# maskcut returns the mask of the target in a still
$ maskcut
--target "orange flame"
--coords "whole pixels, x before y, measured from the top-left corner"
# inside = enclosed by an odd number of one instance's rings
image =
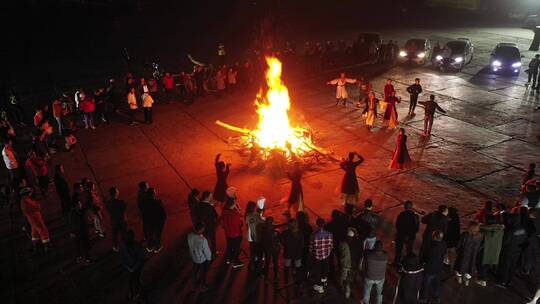
[[[266,73],[266,81],[268,89],[265,95],[260,91],[257,95],[255,102],[259,119],[256,130],[240,129],[218,121],[216,123],[226,128],[248,134],[245,140],[247,145],[250,140],[263,150],[263,157],[268,156],[268,151],[277,149],[284,151],[288,157],[291,157],[291,153],[297,156],[317,148],[312,142],[307,129],[300,127],[291,127],[288,115],[291,105],[287,87],[283,83],[281,79],[282,68],[282,64],[276,57],[266,57],[266,61],[268,65],[268,69]]]

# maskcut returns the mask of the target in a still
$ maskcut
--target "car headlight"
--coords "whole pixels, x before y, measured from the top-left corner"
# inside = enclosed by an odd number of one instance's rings
[[[404,57],[408,55],[407,54],[405,51],[400,51],[399,55],[400,57]]]
[[[420,58],[424,58],[426,54],[423,52],[422,52],[416,55],[418,56],[416,57]]]
[[[501,62],[497,60],[496,60],[492,62],[492,65],[496,67],[497,67],[501,66]]]
[[[461,57],[457,57],[453,60],[457,63],[459,63],[463,61],[463,58]]]
[[[522,63],[520,62],[515,62],[517,63],[513,63],[512,66],[514,68],[521,67]]]
[[[440,55],[437,55],[436,58],[436,60],[440,61],[444,58]]]

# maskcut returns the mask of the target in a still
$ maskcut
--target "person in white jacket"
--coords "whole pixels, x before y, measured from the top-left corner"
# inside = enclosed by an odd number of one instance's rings
[[[339,78],[337,78],[328,82],[327,81],[327,85],[336,85],[336,105],[340,104],[340,100],[342,102],[345,107],[347,104],[348,93],[346,89],[346,85],[347,83],[352,84],[356,83],[359,81],[356,79],[347,78],[345,73],[341,73]]]
[[[138,107],[137,104],[137,100],[135,92],[135,88],[134,87],[130,89],[130,91],[127,96],[127,100],[129,108],[129,113],[130,125],[134,125],[136,123],[135,119],[135,115],[137,111]]]
[[[150,124],[152,123],[152,108],[154,101],[152,97],[149,92],[146,92],[142,94],[142,105],[144,114],[145,122],[145,123]]]

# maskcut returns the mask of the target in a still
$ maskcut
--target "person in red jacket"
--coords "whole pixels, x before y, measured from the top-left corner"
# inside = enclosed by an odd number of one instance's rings
[[[241,214],[238,206],[234,200],[229,200],[226,205],[222,212],[221,218],[221,222],[224,229],[225,234],[227,241],[226,255],[225,258],[227,264],[233,263],[232,266],[234,268],[239,268],[245,266],[239,259],[239,255],[241,246],[242,238],[242,229],[243,223]]]
[[[163,78],[162,80],[163,86],[165,90],[165,97],[167,102],[171,102],[173,96],[174,82],[173,76],[168,72],[167,72]]]
[[[81,94],[81,103],[80,101],[84,124],[86,129],[91,128],[91,129],[95,129],[95,127],[93,123],[93,113],[95,109],[95,103],[94,99],[85,95]]]
[[[22,195],[21,202],[21,208],[24,215],[28,221],[31,227],[31,235],[32,241],[34,248],[36,248],[40,240],[43,244],[46,251],[49,249],[50,242],[49,233],[42,215],[41,210],[41,205],[39,201],[32,197],[33,192],[31,188],[26,187],[21,190],[20,194]]]

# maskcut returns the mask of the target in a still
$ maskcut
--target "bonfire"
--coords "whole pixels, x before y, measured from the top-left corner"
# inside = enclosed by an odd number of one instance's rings
[[[230,138],[228,142],[236,142],[253,153],[257,154],[256,156],[265,160],[269,158],[275,152],[282,153],[288,160],[311,157],[315,154],[323,155],[321,151],[312,141],[312,132],[304,127],[298,126],[293,127],[289,118],[289,111],[291,107],[290,99],[287,88],[281,80],[282,68],[282,64],[276,57],[266,57],[268,68],[266,72],[266,77],[267,89],[265,93],[261,88],[255,99],[256,111],[259,119],[256,129],[249,129],[236,127],[220,121],[216,121],[216,124],[231,130],[242,133],[241,137]]]

